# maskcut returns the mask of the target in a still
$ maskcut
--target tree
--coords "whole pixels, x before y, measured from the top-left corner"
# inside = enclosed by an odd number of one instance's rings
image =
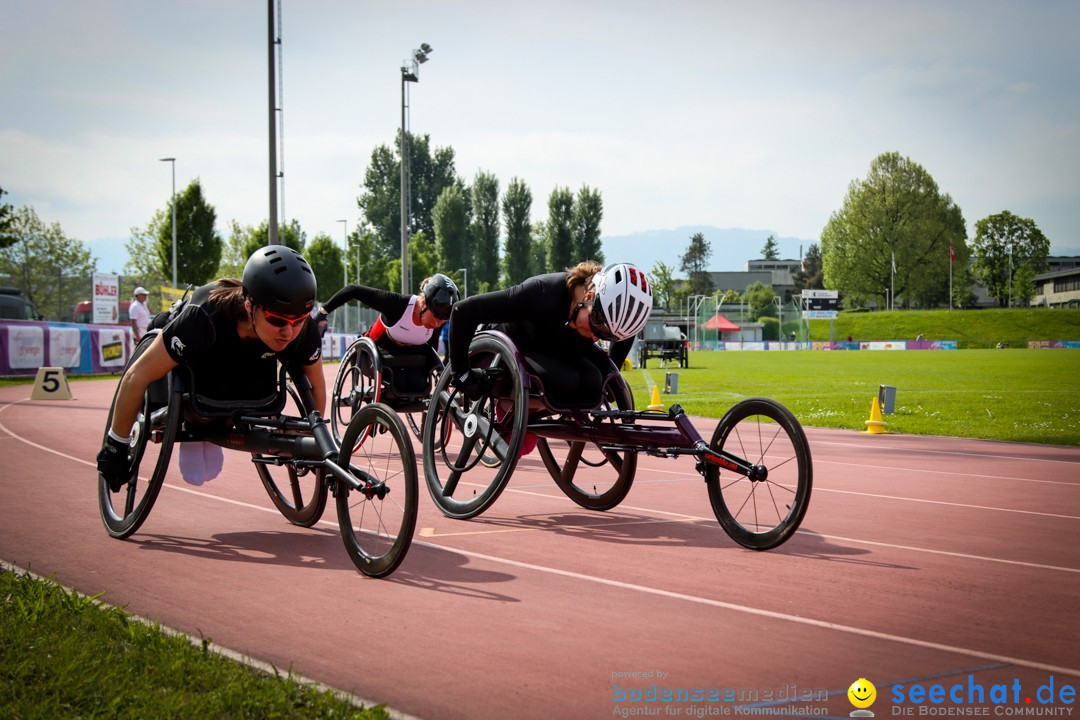
[[[437,249],[435,243],[428,238],[424,232],[418,232],[410,239],[409,246],[410,265],[415,287],[411,288],[411,292],[417,292],[421,281],[439,270]],[[389,260],[386,266],[386,276],[378,286],[387,286],[394,288],[400,286],[401,268],[400,259]],[[457,275],[454,271],[450,275]]]
[[[385,145],[378,146],[373,150],[370,164],[364,174],[363,191],[356,201],[376,239],[375,250],[380,260],[401,257],[400,131],[399,130],[393,149]],[[428,238],[435,237],[432,213],[439,197],[444,189],[458,181],[454,164],[454,152],[451,147],[439,148],[432,155],[429,135],[417,136],[406,132],[409,159],[408,166],[410,216],[408,230],[409,236],[423,230]]]
[[[967,261],[966,232],[963,216],[948,194],[942,194],[930,174],[918,164],[895,153],[885,153],[875,159],[865,180],[851,182],[841,209],[833,213],[822,233],[821,242],[825,287],[841,291],[849,301],[857,303],[873,298],[883,301],[887,289],[893,288],[896,297],[903,296],[906,305],[916,302],[926,306],[948,301],[949,247],[953,247],[959,263]],[[892,268],[895,257],[895,282]]]
[[[812,243],[809,247],[799,270],[792,274],[793,283],[799,290],[812,289],[824,289],[823,263],[821,250],[818,244]]]
[[[1015,273],[1019,268],[1030,266],[1033,272],[1041,272],[1045,267],[1046,256],[1049,252],[1049,242],[1032,219],[1020,218],[1007,210],[980,220],[976,223],[976,236],[973,243],[975,258],[973,268],[976,279],[987,288],[988,294],[998,300],[999,307],[1008,304],[1011,276],[1014,297],[1016,293]]]
[[[711,250],[711,246],[702,233],[695,233],[690,240],[690,244],[681,259],[680,268],[688,276],[687,295],[708,295],[712,293],[712,283],[707,271]]]
[[[763,317],[777,318],[777,308],[774,302],[776,295],[772,287],[761,282],[757,281],[748,286],[744,294],[744,298],[747,304],[750,317],[756,319]]]
[[[442,268],[455,271],[459,268],[469,266],[469,257],[468,234],[469,221],[462,188],[455,184],[444,189],[435,206],[433,215],[435,224],[435,244],[438,252],[439,264]],[[413,275],[417,282],[423,278]]]
[[[547,233],[548,251],[546,270],[550,272],[557,272],[574,265],[583,258],[576,257],[573,239],[574,197],[569,188],[556,187],[549,196],[548,207]]]
[[[473,254],[470,277],[477,288],[484,282],[489,287],[496,287],[499,279],[499,182],[493,174],[477,171],[471,190],[474,217],[471,234],[473,239]]]
[[[349,253],[351,262],[354,255],[359,259],[359,269],[354,273],[359,279],[359,284],[377,288],[399,290],[401,280],[400,257],[390,258],[380,254],[377,249],[378,239],[376,234],[365,228],[357,228],[349,237]],[[394,269],[390,269],[393,263]]]
[[[343,249],[326,233],[318,233],[307,247],[304,254],[315,276],[317,284],[317,299],[321,302],[326,302],[338,290],[342,287],[343,274],[342,269],[342,259]]]
[[[124,276],[134,278],[142,285],[148,288],[157,285],[171,285],[171,257],[169,266],[168,277],[164,274],[159,261],[157,248],[158,238],[165,220],[165,210],[158,210],[144,228],[130,227],[131,238],[124,244],[129,256],[122,270]]]
[[[737,290],[729,289],[720,296],[720,305],[737,305],[741,303],[742,299]]]
[[[532,199],[531,191],[523,181],[515,177],[510,182],[502,201],[502,208],[506,229],[506,237],[503,256],[503,270],[505,277],[505,288],[517,284],[530,277],[530,263],[532,255],[532,230],[530,222]]]
[[[773,235],[770,235],[767,240],[761,251],[762,259],[769,260],[779,260],[779,247]]]
[[[5,247],[15,242],[15,238],[11,233],[11,229],[13,222],[13,209],[11,205],[7,204],[2,201],[3,195],[9,194],[0,186],[0,248]]]
[[[204,200],[200,181],[196,178],[174,199],[170,200],[157,236],[156,253],[159,271],[163,277],[172,277],[172,203],[176,202],[177,244],[176,262],[177,268],[177,282],[182,286],[186,284],[201,285],[213,279],[221,258],[223,241],[214,228],[216,217],[216,210]]]
[[[529,276],[545,273],[550,271],[548,263],[550,258],[550,241],[547,223],[543,221],[538,221],[532,225],[532,236],[530,243]]]
[[[604,261],[600,234],[603,215],[603,204],[600,192],[583,185],[578,194],[573,210],[573,240],[575,249],[573,254],[581,261],[586,260],[593,260],[603,265]]]
[[[57,222],[47,226],[31,207],[20,207],[13,210],[8,220],[7,232],[10,243],[0,249],[0,276],[9,278],[8,283],[18,286],[40,311],[56,319],[66,319],[76,303],[88,293],[95,264],[88,249],[79,241],[66,236]]]
[[[660,261],[653,265],[648,278],[651,282],[656,306],[670,309],[675,285],[673,268]]]
[[[1012,296],[1014,303],[1024,307],[1029,306],[1032,298],[1034,297],[1036,290],[1034,281],[1036,273],[1030,264],[1026,264],[1016,269],[1013,278]]]

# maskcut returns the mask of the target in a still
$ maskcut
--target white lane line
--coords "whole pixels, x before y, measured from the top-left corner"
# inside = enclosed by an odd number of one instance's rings
[[[630,583],[473,552],[454,548],[454,551],[477,559],[526,570],[578,580],[620,589],[777,620],[915,647],[1015,665],[1065,675],[1080,677],[1080,669],[1054,665],[1021,658],[989,653],[973,649],[921,640],[913,638],[752,607]]]

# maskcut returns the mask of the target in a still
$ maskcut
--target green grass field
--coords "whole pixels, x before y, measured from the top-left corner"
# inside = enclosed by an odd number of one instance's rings
[[[928,311],[842,312],[833,323],[833,340],[845,340],[849,335],[855,340],[914,340],[920,333],[930,340],[957,340],[960,348],[991,348],[1003,341],[1011,347],[1025,348],[1028,340],[1080,340],[1080,309],[985,309],[961,311],[936,310]],[[829,320],[810,321],[810,340],[829,340]],[[785,331],[795,330],[795,325],[786,317]]]
[[[1080,350],[1003,350],[937,351],[836,351],[690,352],[689,368],[658,369],[655,360],[647,370],[637,369],[624,373],[634,392],[636,408],[648,406],[653,383],[664,389],[664,372],[679,372],[677,395],[660,394],[666,407],[678,402],[689,414],[719,418],[733,404],[744,397],[767,396],[784,403],[804,425],[863,430],[879,385],[896,385],[896,413],[885,417],[888,432],[950,436],[1080,446]]]

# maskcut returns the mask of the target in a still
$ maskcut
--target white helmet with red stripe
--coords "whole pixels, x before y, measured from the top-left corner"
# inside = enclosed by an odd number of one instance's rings
[[[652,289],[644,273],[633,265],[625,263],[608,264],[594,276],[595,301],[589,319],[590,325],[597,336],[609,340],[622,340],[634,337],[644,328],[650,316],[652,307]]]

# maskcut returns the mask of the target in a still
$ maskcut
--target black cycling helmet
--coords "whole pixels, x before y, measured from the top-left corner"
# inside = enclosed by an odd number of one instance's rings
[[[448,320],[453,306],[459,298],[459,291],[452,279],[443,274],[435,274],[424,283],[422,290],[427,306],[435,317],[441,320]]]
[[[308,263],[300,253],[284,245],[270,245],[258,248],[251,256],[244,267],[242,282],[246,296],[273,313],[289,317],[296,317],[310,312],[315,303],[317,288],[316,279]]]

